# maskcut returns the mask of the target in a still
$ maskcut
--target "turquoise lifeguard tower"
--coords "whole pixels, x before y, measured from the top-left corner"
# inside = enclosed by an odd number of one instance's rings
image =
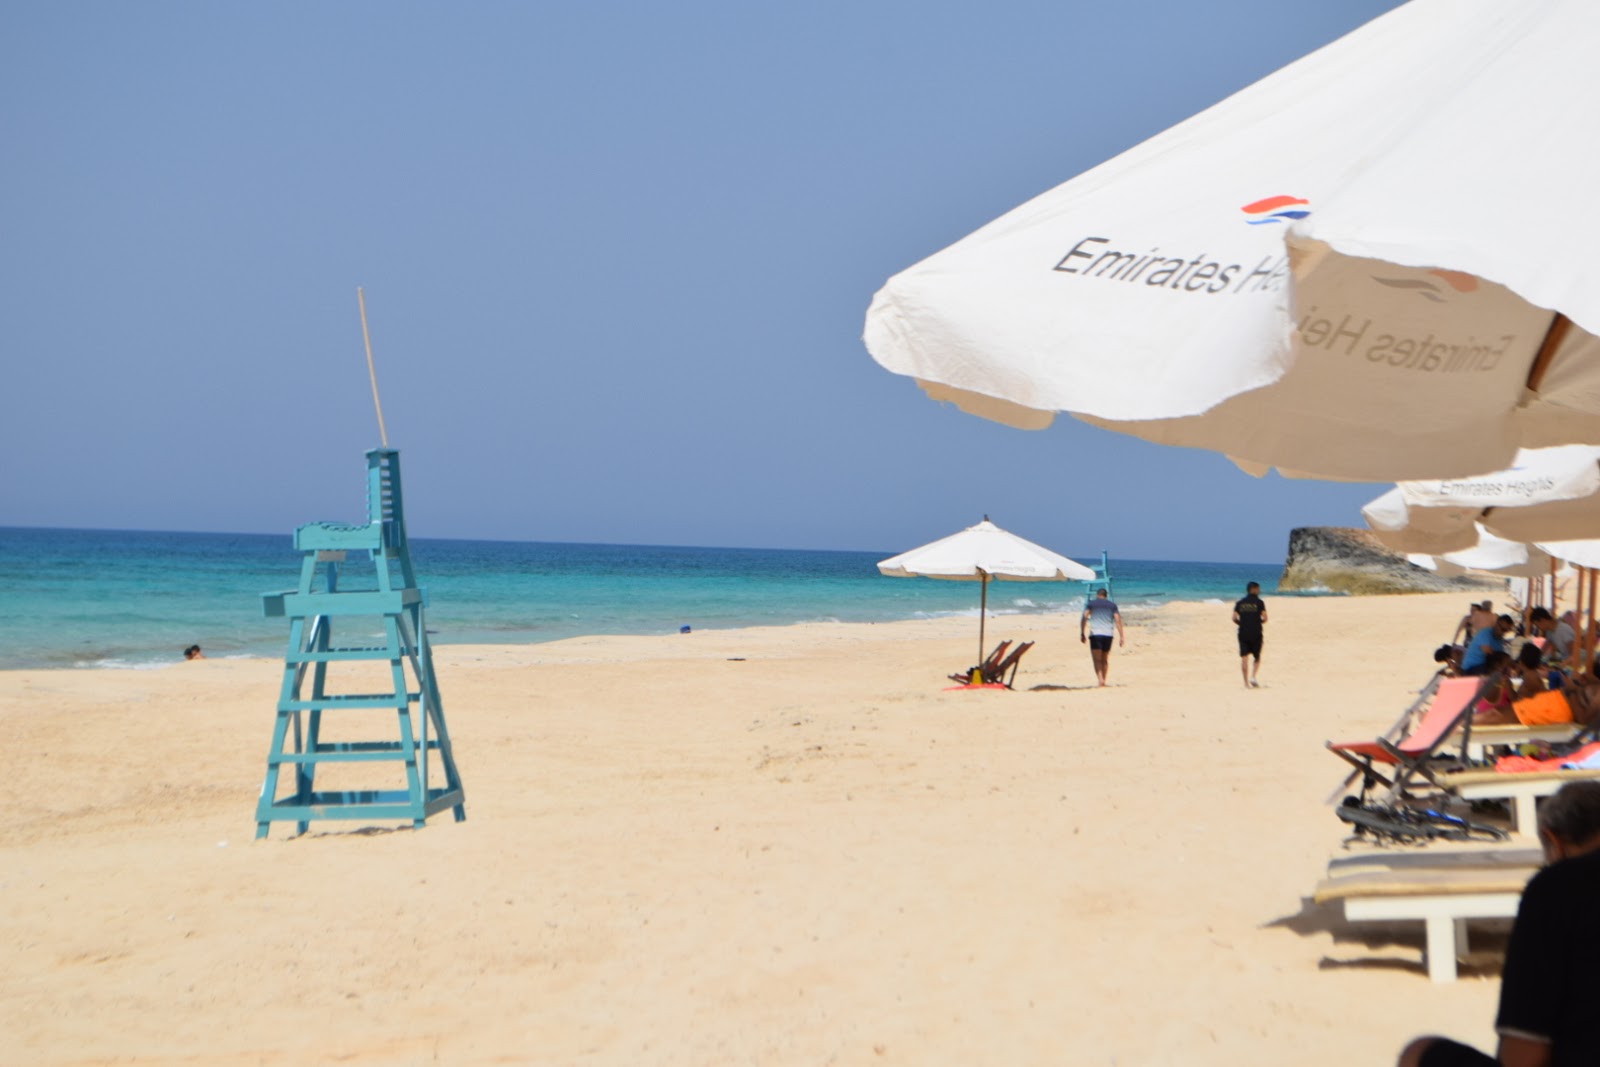
[[[1115,593],[1110,570],[1108,552],[1103,550],[1098,564],[1092,567],[1095,573],[1095,577],[1086,583],[1086,599],[1092,599],[1096,591],[1100,588],[1107,588],[1109,598],[1114,599]]]
[[[293,544],[305,554],[297,589],[262,595],[265,615],[290,619],[288,646],[266,773],[256,812],[257,839],[266,837],[273,822],[294,822],[303,834],[312,820],[408,821],[420,829],[429,816],[451,809],[457,822],[465,819],[464,793],[452,751],[425,624],[426,593],[416,583],[405,531],[398,451],[386,447],[367,451],[367,521],[363,524],[313,523],[296,528]],[[346,740],[346,726],[373,719],[373,709],[393,709],[395,734],[374,740]],[[318,768],[339,764],[324,777],[344,775],[361,780],[347,788],[318,789]],[[370,691],[335,691],[329,674],[347,672]],[[288,768],[291,787],[279,796],[281,772]],[[392,789],[373,785],[392,774]]]

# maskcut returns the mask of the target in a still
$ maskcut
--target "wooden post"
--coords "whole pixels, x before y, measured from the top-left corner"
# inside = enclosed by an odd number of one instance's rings
[[[980,603],[980,639],[977,662],[981,665],[985,662],[985,654],[984,650],[985,636],[986,601],[988,573],[980,568],[979,571],[982,587]]]
[[[1573,576],[1573,599],[1572,610],[1574,614],[1574,632],[1573,651],[1571,656],[1572,666],[1576,674],[1581,654],[1583,635],[1581,631],[1582,624],[1583,570],[1581,566],[1569,561],[1568,568]]]
[[[1590,566],[1589,571],[1589,622],[1584,629],[1584,673],[1590,673],[1594,669],[1595,655],[1595,585],[1600,579],[1600,572]]]

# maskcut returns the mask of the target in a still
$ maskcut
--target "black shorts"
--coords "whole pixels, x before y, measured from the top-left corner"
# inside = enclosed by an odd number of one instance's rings
[[[1263,634],[1257,633],[1248,635],[1243,632],[1239,632],[1238,637],[1239,652],[1241,657],[1249,656],[1260,657],[1263,645]]]
[[[1419,1067],[1497,1067],[1499,1060],[1489,1056],[1476,1049],[1448,1039],[1437,1039],[1420,1058]]]
[[[1090,635],[1088,640],[1091,650],[1108,651],[1112,648],[1112,635]]]

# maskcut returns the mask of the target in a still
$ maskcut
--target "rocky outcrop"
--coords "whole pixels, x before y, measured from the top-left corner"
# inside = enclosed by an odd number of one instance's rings
[[[1282,591],[1324,591],[1357,595],[1440,592],[1502,588],[1504,580],[1474,576],[1443,577],[1410,563],[1404,556],[1387,548],[1365,529],[1329,527],[1308,527],[1291,530],[1285,571],[1277,587]]]

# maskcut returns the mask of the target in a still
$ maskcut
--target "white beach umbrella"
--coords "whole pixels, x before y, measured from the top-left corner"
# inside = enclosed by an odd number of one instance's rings
[[[1477,542],[1469,549],[1441,554],[1437,558],[1443,564],[1486,573],[1510,577],[1539,577],[1549,574],[1551,567],[1551,556],[1540,548],[1525,543],[1505,540],[1479,526]]]
[[[982,522],[939,540],[879,562],[877,566],[882,574],[894,577],[926,577],[953,580],[981,581],[980,610],[979,662],[983,660],[987,589],[988,580],[1031,581],[1093,580],[1096,576],[1092,569],[996,526],[986,516]]]
[[[1362,507],[1362,515],[1378,540],[1395,551],[1420,554],[1433,558],[1441,553],[1469,548],[1477,541],[1476,510],[1461,508],[1410,508],[1401,485],[1397,485]]]
[[[1436,554],[1468,548],[1476,542],[1478,523],[1500,537],[1514,541],[1564,540],[1600,535],[1600,448],[1580,445],[1521,450],[1510,468],[1461,479],[1404,481],[1363,507],[1362,513],[1378,540],[1397,551]]]
[[[1600,210],[1600,142],[1580,120],[1600,108],[1600,5],[1590,0],[1414,0],[1123,154],[1034,199],[886,282],[867,313],[864,342],[878,363],[971,412],[1018,426],[1041,427],[1059,411],[1158,442],[1221,450],[1249,470],[1375,481],[1463,476],[1509,466],[1518,447],[1600,442]]]
[[[1591,569],[1600,568],[1600,539],[1585,539],[1551,542],[1541,542],[1535,546],[1551,557],[1563,563]]]

